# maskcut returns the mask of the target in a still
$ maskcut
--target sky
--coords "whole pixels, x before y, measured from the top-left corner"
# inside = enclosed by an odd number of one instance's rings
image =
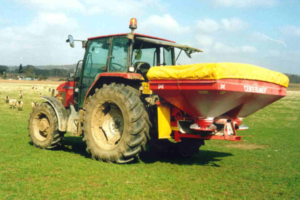
[[[75,48],[71,48],[66,42],[67,37],[70,33],[76,39],[81,39],[85,40],[89,37],[111,34],[131,32],[128,27],[130,18],[135,17],[138,23],[137,33],[145,34],[172,40],[180,44],[184,44],[198,48],[205,52],[192,54],[192,59],[182,54],[177,62],[181,64],[222,62],[235,62],[252,64],[285,73],[300,74],[300,0],[184,0],[104,0],[0,0],[0,65],[52,65],[73,64],[82,59],[85,52],[80,43],[75,43]]]

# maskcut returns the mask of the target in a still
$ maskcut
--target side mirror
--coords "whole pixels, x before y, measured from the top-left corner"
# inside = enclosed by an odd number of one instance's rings
[[[74,46],[74,40],[72,35],[69,35],[67,40],[65,41],[68,42],[69,42],[71,47],[74,48],[75,44]]]
[[[142,56],[142,50],[137,50],[135,53],[135,60],[140,60]]]

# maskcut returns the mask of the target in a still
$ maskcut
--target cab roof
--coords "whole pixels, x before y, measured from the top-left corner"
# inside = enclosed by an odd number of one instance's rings
[[[169,42],[174,43],[175,43],[177,42],[161,38],[151,36],[147,35],[139,34],[140,33],[135,33],[133,34],[137,36],[149,38],[156,39]],[[115,34],[107,35],[92,37],[88,38],[88,40],[91,40],[99,38],[111,37],[118,36],[125,36],[129,33],[123,33],[119,34]]]

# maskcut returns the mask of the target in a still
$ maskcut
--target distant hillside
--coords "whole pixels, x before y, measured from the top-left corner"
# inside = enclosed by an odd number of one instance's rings
[[[69,65],[49,65],[39,66],[27,65],[22,67],[22,73],[32,76],[43,76],[62,77],[68,77],[70,73],[74,72],[75,68],[76,68],[76,64],[71,64]],[[5,71],[12,73],[20,73],[20,66],[10,66],[0,65],[0,74],[2,74],[4,70]],[[292,74],[284,74],[287,75],[290,80],[290,83],[300,83],[300,75]],[[29,69],[32,68],[31,70]]]
[[[68,65],[38,65],[33,67],[40,69],[64,69],[68,70],[71,69],[75,69],[77,64],[72,64]],[[11,72],[12,71],[20,68],[18,67],[20,66],[7,66]],[[27,65],[23,67],[26,68],[28,66],[32,66],[34,65]]]
[[[6,72],[17,75],[26,77],[35,78],[46,79],[46,77],[69,77],[70,73],[73,73],[76,67],[75,63],[74,65],[59,65],[39,66],[35,66],[31,65],[21,66],[23,65],[9,67],[5,66]]]
[[[67,70],[71,69],[75,69],[77,64],[72,64],[70,65],[53,65],[39,66],[35,66],[36,68],[43,69],[65,69]]]

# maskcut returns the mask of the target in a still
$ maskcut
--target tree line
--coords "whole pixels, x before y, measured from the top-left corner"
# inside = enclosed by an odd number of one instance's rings
[[[20,66],[17,68],[9,68],[8,66],[0,65],[0,73],[3,77],[4,72],[5,73],[17,74],[25,76],[29,78],[41,78],[45,79],[48,77],[69,77],[70,73],[74,71],[74,69],[57,69],[59,68],[43,69],[37,68],[32,65],[21,66],[23,65],[21,63]]]
[[[25,74],[23,75],[30,78],[51,77],[69,77],[69,74],[75,71],[73,70],[75,69],[61,69],[57,68],[47,69],[43,69],[37,68],[32,65],[27,65],[23,67],[21,63],[19,67],[19,68],[10,69],[9,67],[4,65],[0,65],[0,75],[3,76],[5,71],[6,73],[21,74]],[[284,74],[289,77],[290,83],[300,83],[300,75],[290,74]]]
[[[8,67],[3,65],[0,65],[0,74],[3,75],[3,73],[8,71]]]

